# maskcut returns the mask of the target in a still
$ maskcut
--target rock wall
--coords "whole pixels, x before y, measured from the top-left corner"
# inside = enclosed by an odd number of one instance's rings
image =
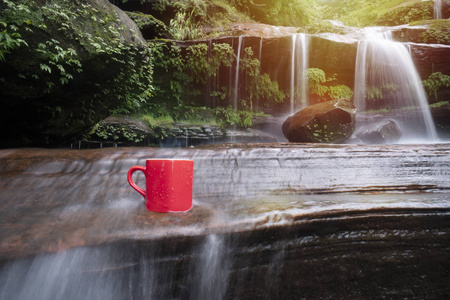
[[[242,58],[244,49],[249,46],[253,49],[254,57],[260,59],[261,63],[260,69],[262,73],[268,73],[272,79],[277,81],[280,87],[286,94],[284,109],[287,109],[291,87],[292,49],[293,45],[292,34],[285,34],[277,36],[266,36],[250,35],[227,37],[185,43],[179,44],[186,47],[195,43],[203,42],[209,45],[216,43],[228,43],[233,47],[236,55]],[[358,41],[354,38],[346,36],[329,34],[311,35],[308,58],[309,68],[318,68],[323,70],[328,78],[335,75],[334,85],[345,85],[354,90],[356,60]],[[445,74],[450,74],[450,45],[405,43],[405,46],[409,48],[416,67],[422,80],[427,79],[433,72],[441,72]],[[221,84],[231,89],[235,88],[236,61],[232,66],[221,70],[220,75]],[[448,101],[448,94],[445,90],[440,92],[438,97],[431,102]],[[245,81],[245,74],[240,70],[238,82]],[[202,98],[202,104],[208,104],[209,98],[205,94],[206,98]],[[240,56],[238,52],[239,46],[241,50]]]

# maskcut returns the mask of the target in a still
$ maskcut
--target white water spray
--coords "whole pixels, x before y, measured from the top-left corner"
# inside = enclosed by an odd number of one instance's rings
[[[290,100],[290,113],[293,114],[296,109],[303,108],[308,106],[308,82],[306,74],[306,71],[308,67],[308,61],[309,57],[308,52],[310,36],[302,33],[292,35],[291,78],[290,87],[291,91]],[[296,103],[299,103],[299,107],[296,107]]]
[[[227,256],[225,252],[226,248],[224,244],[224,240],[215,234],[212,234],[207,237],[203,246],[200,252],[200,259],[196,266],[196,270],[192,277],[199,279],[193,287],[192,294],[190,299],[215,299],[220,300],[225,298],[225,294],[227,290],[228,277]]]
[[[440,0],[434,0],[434,19],[442,19],[442,1]]]
[[[359,112],[370,110],[385,110],[396,113],[390,118],[397,119],[403,135],[403,140],[419,139],[432,142],[437,140],[437,134],[428,104],[427,98],[420,78],[407,47],[403,44],[392,40],[391,32],[380,32],[378,28],[365,28],[365,38],[358,43],[357,57],[355,73],[355,84],[354,103]]]

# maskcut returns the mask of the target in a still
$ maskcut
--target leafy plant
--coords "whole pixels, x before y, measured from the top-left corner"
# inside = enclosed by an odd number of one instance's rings
[[[41,55],[40,69],[49,75],[53,73],[59,73],[58,77],[61,84],[66,84],[73,79],[72,72],[82,73],[82,65],[78,58],[76,50],[70,47],[66,49],[61,48],[59,40],[51,39],[43,43],[39,43],[36,51]],[[47,79],[48,89],[44,92],[50,93],[52,88],[55,84],[50,78]]]
[[[450,22],[447,20],[431,20],[433,21],[421,22],[417,24],[427,24],[428,26],[425,32],[420,35],[420,37],[424,43],[430,43],[443,44],[450,45]]]
[[[349,26],[369,26],[377,24],[382,25],[389,25],[406,24],[414,21],[427,19],[431,18],[431,14],[433,2],[431,1],[412,0],[407,2],[403,0],[344,0],[340,1],[330,1],[323,3],[325,4],[321,9],[321,14],[324,19],[340,20],[345,24]]]
[[[253,51],[251,47],[244,48],[245,55],[240,61],[242,68],[246,74],[246,92],[247,96],[246,99],[241,99],[246,102],[248,101],[250,106],[249,109],[253,111],[253,104],[256,99],[264,100],[267,103],[279,103],[283,102],[285,95],[283,91],[279,89],[278,82],[272,80],[268,74],[261,74],[260,69],[260,61],[256,58],[253,57]]]
[[[427,20],[432,18],[433,5],[433,1],[422,1],[414,3],[407,3],[394,8],[379,16],[378,19],[378,23],[390,25],[396,25],[407,24],[416,21]]]
[[[436,103],[430,104],[430,108],[437,108],[445,106],[449,106],[450,105],[450,101],[441,101]]]
[[[155,67],[160,75],[154,80],[155,90],[155,96],[147,103],[147,110],[151,111],[157,115],[163,115],[168,112],[175,120],[186,117],[187,111],[185,107],[189,105],[188,100],[200,94],[200,90],[209,78],[216,77],[218,69],[222,66],[230,66],[235,57],[233,50],[229,44],[213,44],[209,55],[207,44],[202,43],[190,46],[182,53],[181,48],[172,43],[168,43],[160,41],[153,41],[151,45]],[[214,95],[218,95],[223,92],[223,87],[219,86],[217,91],[210,91]]]
[[[145,33],[147,31],[153,31],[156,37],[166,37],[169,35],[167,26],[160,20],[151,15],[140,12],[126,12],[129,17],[134,21],[141,31],[144,37],[148,38]]]
[[[134,143],[140,143],[146,138],[147,134],[140,130],[134,130],[122,124],[112,124],[98,123],[93,127],[91,131],[88,135],[88,138],[92,138],[95,137],[104,140],[120,141],[121,140],[128,141]]]
[[[433,97],[437,100],[437,92],[442,88],[446,88],[450,87],[450,76],[444,74],[440,72],[435,72],[430,75],[426,80],[423,80],[423,85],[427,94],[429,98]]]
[[[8,99],[8,105],[13,106],[16,98],[31,107],[37,107],[36,111],[43,120],[41,124],[54,136],[62,136],[74,133],[90,126],[106,115],[110,109],[115,112],[129,112],[137,109],[152,93],[152,66],[149,60],[151,54],[145,44],[132,44],[125,41],[125,34],[132,35],[127,27],[120,25],[119,16],[115,10],[101,11],[84,0],[65,1],[59,0],[38,1],[24,0],[11,1],[7,0],[0,0],[0,60],[8,67],[2,68],[4,79],[2,83],[2,98]],[[91,75],[103,71],[100,77]]]
[[[225,136],[226,132],[226,129],[232,126],[236,125],[245,128],[251,127],[253,124],[253,117],[258,115],[262,115],[262,113],[255,112],[247,110],[237,110],[233,106],[219,107],[215,108],[215,113],[216,121]]]
[[[8,27],[8,24],[4,22],[0,21],[0,26],[4,28],[0,32],[0,61],[6,61],[5,54],[9,53],[13,50],[19,48],[22,44],[28,46],[28,44],[22,39],[20,34],[17,26],[10,24]]]
[[[306,76],[308,77],[309,87],[309,91],[310,95],[318,97],[320,100],[318,101],[325,101],[344,98],[349,99],[353,96],[353,92],[348,86],[344,85],[335,85],[331,83],[336,80],[336,73],[332,78],[327,78],[325,72],[318,68],[309,68],[306,72]]]
[[[301,26],[306,25],[317,17],[317,8],[318,6],[317,1],[311,0],[276,0],[268,1],[262,5],[256,3],[252,0],[228,0],[228,2],[236,7],[240,11],[250,16],[254,20],[268,24],[287,26]]]
[[[0,19],[0,61],[6,61],[5,53],[6,54],[13,50],[18,48],[22,45],[28,46],[25,40],[23,40],[21,35],[19,31],[19,26],[26,22],[27,24],[31,21],[25,19],[25,15],[30,13],[30,9],[27,5],[23,4],[18,4],[11,1],[6,0],[2,0],[6,7],[4,10],[3,15]],[[17,14],[21,16],[13,20],[11,17],[12,14]],[[30,27],[25,27],[26,29],[31,31]]]
[[[194,11],[189,12],[183,11],[179,11],[181,12],[177,12],[174,18],[170,20],[170,24],[168,30],[169,34],[176,40],[188,40],[197,39],[203,37],[203,32],[201,26],[195,22],[194,15]]]

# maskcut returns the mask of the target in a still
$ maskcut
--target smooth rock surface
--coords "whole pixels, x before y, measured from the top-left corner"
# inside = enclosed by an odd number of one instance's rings
[[[325,197],[323,202],[317,195],[335,193],[405,192],[409,191],[438,190],[450,190],[450,148],[449,144],[380,146],[305,144],[256,144],[237,147],[230,145],[185,149],[127,148],[109,148],[93,150],[62,150],[40,149],[0,150],[0,260],[70,249],[74,247],[103,244],[123,239],[156,240],[172,237],[201,235],[213,230],[230,231],[269,226],[274,219],[276,224],[289,224],[294,216],[339,209],[367,209],[392,205],[375,199],[364,203],[356,196],[349,203],[347,198]],[[128,185],[125,174],[132,165],[145,165],[146,158],[188,158],[194,160],[194,207],[189,212],[177,214],[159,214],[146,211],[143,198]],[[421,203],[420,196],[418,202],[408,201],[392,202],[393,207],[448,207],[449,197]],[[302,195],[291,205],[282,198],[288,195]],[[135,181],[140,186],[144,185],[144,178],[139,174]],[[280,201],[271,201],[272,195],[281,195]]]
[[[136,148],[110,148],[94,150],[14,149],[0,151],[0,299],[81,299],[258,299],[329,298],[396,298],[445,299],[449,293],[450,231],[450,144],[380,146],[368,145],[283,144],[225,145],[186,149]],[[128,185],[125,174],[132,165],[144,165],[147,158],[188,158],[194,160],[194,207],[186,213],[155,213],[146,211],[143,198]],[[143,175],[134,179],[140,187],[144,185]]]

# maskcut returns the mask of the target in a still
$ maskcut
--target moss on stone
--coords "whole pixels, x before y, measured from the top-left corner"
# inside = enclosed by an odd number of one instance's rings
[[[32,2],[21,0],[0,11],[0,20],[9,26],[16,26],[27,46],[23,45],[7,54],[0,68],[0,97],[3,102],[1,118],[14,127],[6,133],[12,138],[31,141],[35,144],[56,143],[78,134],[109,115],[110,110],[119,108],[132,109],[150,93],[152,68],[149,62],[149,50],[136,25],[122,12],[105,0],[88,0]],[[23,14],[23,7],[27,7],[29,12]]]

